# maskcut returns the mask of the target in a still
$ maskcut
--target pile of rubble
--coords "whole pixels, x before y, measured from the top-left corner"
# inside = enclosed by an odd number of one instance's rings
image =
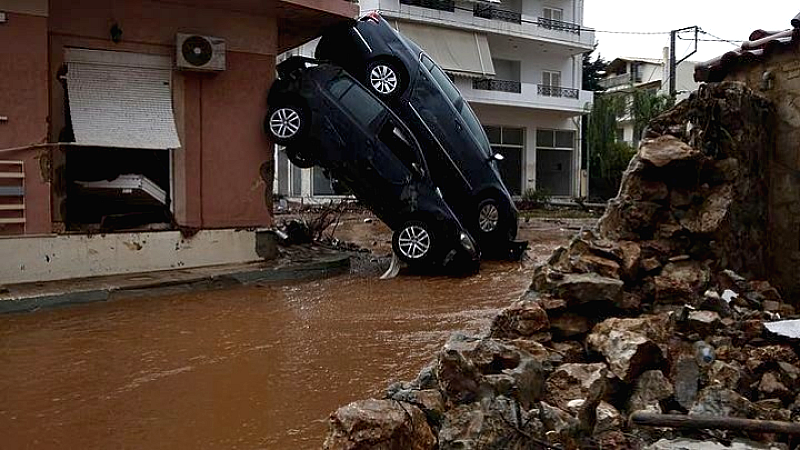
[[[596,231],[583,230],[567,247],[556,250],[547,263],[536,269],[530,290],[495,318],[488,336],[455,335],[413,382],[390,385],[385,399],[354,402],[332,414],[325,449],[355,449],[710,448],[788,448],[789,437],[766,428],[730,429],[643,427],[632,425],[627,418],[634,412],[683,414],[689,417],[727,417],[800,423],[800,370],[798,322],[788,321],[796,312],[765,279],[766,159],[772,143],[769,125],[773,115],[769,102],[739,84],[708,85],[653,123],[624,176],[619,196],[611,202]]]

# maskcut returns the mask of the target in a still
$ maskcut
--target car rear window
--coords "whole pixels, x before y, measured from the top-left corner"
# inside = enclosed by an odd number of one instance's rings
[[[335,98],[339,100],[340,104],[360,122],[365,125],[369,125],[374,119],[384,111],[384,107],[368,92],[363,88],[346,77],[340,77],[331,81],[328,86],[328,90]]]

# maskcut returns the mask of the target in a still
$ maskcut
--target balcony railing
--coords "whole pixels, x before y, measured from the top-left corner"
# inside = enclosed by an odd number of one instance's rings
[[[513,11],[502,9],[492,5],[475,4],[473,12],[474,16],[488,19],[497,20],[520,24],[522,23],[522,16],[520,12]]]
[[[640,74],[625,73],[625,74],[618,75],[606,78],[599,81],[599,85],[604,88],[608,89],[620,86],[634,84],[642,82],[642,78]]]
[[[568,22],[567,22],[539,17],[537,22],[538,26],[543,28],[569,32],[577,34],[580,34],[581,29],[580,25]]]
[[[453,12],[455,8],[454,7],[454,0],[400,0],[401,5],[402,4],[444,11]]]
[[[488,79],[473,80],[473,89],[480,90],[497,91],[515,93],[521,93],[521,82],[508,80]]]
[[[566,98],[579,99],[579,90],[571,88],[564,88],[556,86],[542,85],[537,85],[537,93],[542,96],[555,97],[562,97]]]

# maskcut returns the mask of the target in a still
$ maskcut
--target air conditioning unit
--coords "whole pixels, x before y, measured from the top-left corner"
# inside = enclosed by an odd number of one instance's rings
[[[215,37],[178,33],[176,36],[176,55],[177,67],[182,70],[205,71],[224,71],[226,68],[226,49],[224,39]]]

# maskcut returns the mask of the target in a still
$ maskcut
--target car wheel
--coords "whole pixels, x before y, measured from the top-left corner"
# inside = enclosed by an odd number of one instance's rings
[[[430,263],[432,259],[436,243],[436,238],[429,225],[422,221],[416,220],[410,220],[403,224],[402,227],[394,232],[392,241],[395,254],[403,261],[410,265],[416,266]]]
[[[307,127],[305,111],[301,107],[294,105],[288,104],[272,108],[270,110],[265,121],[264,127],[277,144],[283,145],[287,145],[298,141],[302,137]]]
[[[479,203],[478,210],[478,230],[483,234],[495,234],[500,227],[502,220],[502,216],[501,209],[497,201],[493,198],[486,198]]]
[[[304,152],[293,147],[287,147],[285,150],[287,157],[291,163],[298,167],[302,169],[307,169],[313,167],[315,164],[312,158],[311,158]]]
[[[397,68],[395,64],[387,61],[379,60],[370,63],[367,68],[367,84],[370,90],[382,97],[391,97],[397,95],[401,88],[403,81],[401,73]]]

